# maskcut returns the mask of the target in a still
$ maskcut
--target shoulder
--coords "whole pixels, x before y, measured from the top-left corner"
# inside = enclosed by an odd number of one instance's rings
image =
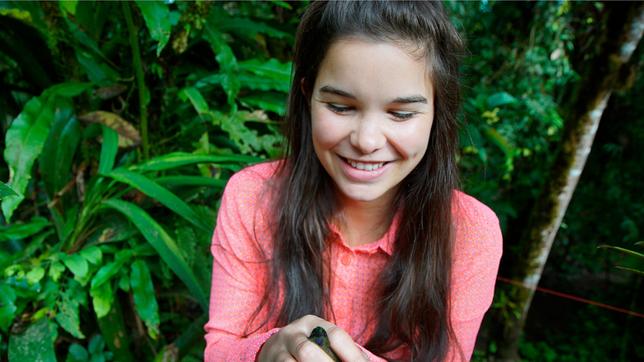
[[[268,180],[273,177],[281,161],[268,161],[246,167],[232,175],[227,182],[224,193],[240,192],[244,193],[248,192],[257,191],[264,187]]]
[[[459,320],[470,320],[481,316],[489,307],[493,299],[495,283],[503,248],[502,234],[497,216],[490,208],[473,197],[457,190],[453,199],[453,216],[455,227],[455,235],[452,268],[452,296],[454,319]]]
[[[279,161],[261,163],[244,168],[232,175],[227,183],[222,196],[217,218],[217,222],[213,236],[213,246],[219,246],[234,253],[239,259],[246,260],[256,259],[257,251],[261,249],[267,249],[270,244],[271,228],[271,199],[273,195],[271,186],[271,182],[279,165]]]
[[[478,247],[500,249],[502,246],[502,236],[498,218],[493,210],[475,198],[460,191],[455,191],[452,204],[453,217],[456,233],[456,240],[455,247],[469,249]]]

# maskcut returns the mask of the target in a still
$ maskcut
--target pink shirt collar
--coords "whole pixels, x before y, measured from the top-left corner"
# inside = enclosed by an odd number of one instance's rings
[[[341,245],[355,252],[362,252],[372,254],[379,250],[381,250],[390,256],[393,254],[396,235],[399,224],[400,213],[397,213],[394,217],[390,226],[386,233],[378,240],[370,243],[357,246],[349,246],[337,227],[334,223],[330,223],[331,238],[336,241]]]

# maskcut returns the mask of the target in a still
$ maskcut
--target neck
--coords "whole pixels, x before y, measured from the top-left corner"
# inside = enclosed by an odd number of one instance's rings
[[[353,246],[361,245],[373,242],[380,239],[387,231],[391,223],[393,212],[393,197],[385,197],[369,202],[352,200],[341,197],[340,203],[341,207],[337,217],[338,224],[344,238],[348,245]]]

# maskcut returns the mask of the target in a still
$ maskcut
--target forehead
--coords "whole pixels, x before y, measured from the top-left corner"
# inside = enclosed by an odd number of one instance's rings
[[[316,90],[325,85],[335,86],[357,95],[391,97],[402,96],[413,93],[420,93],[431,99],[432,89],[428,68],[428,62],[424,56],[419,56],[419,47],[403,42],[380,41],[369,39],[352,37],[338,39],[331,44],[320,66],[315,83]]]

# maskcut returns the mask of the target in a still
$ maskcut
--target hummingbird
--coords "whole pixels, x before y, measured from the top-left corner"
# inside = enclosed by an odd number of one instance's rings
[[[312,330],[312,332],[308,339],[319,346],[334,362],[342,362],[339,357],[335,354],[331,348],[327,333],[323,328],[318,326]]]

